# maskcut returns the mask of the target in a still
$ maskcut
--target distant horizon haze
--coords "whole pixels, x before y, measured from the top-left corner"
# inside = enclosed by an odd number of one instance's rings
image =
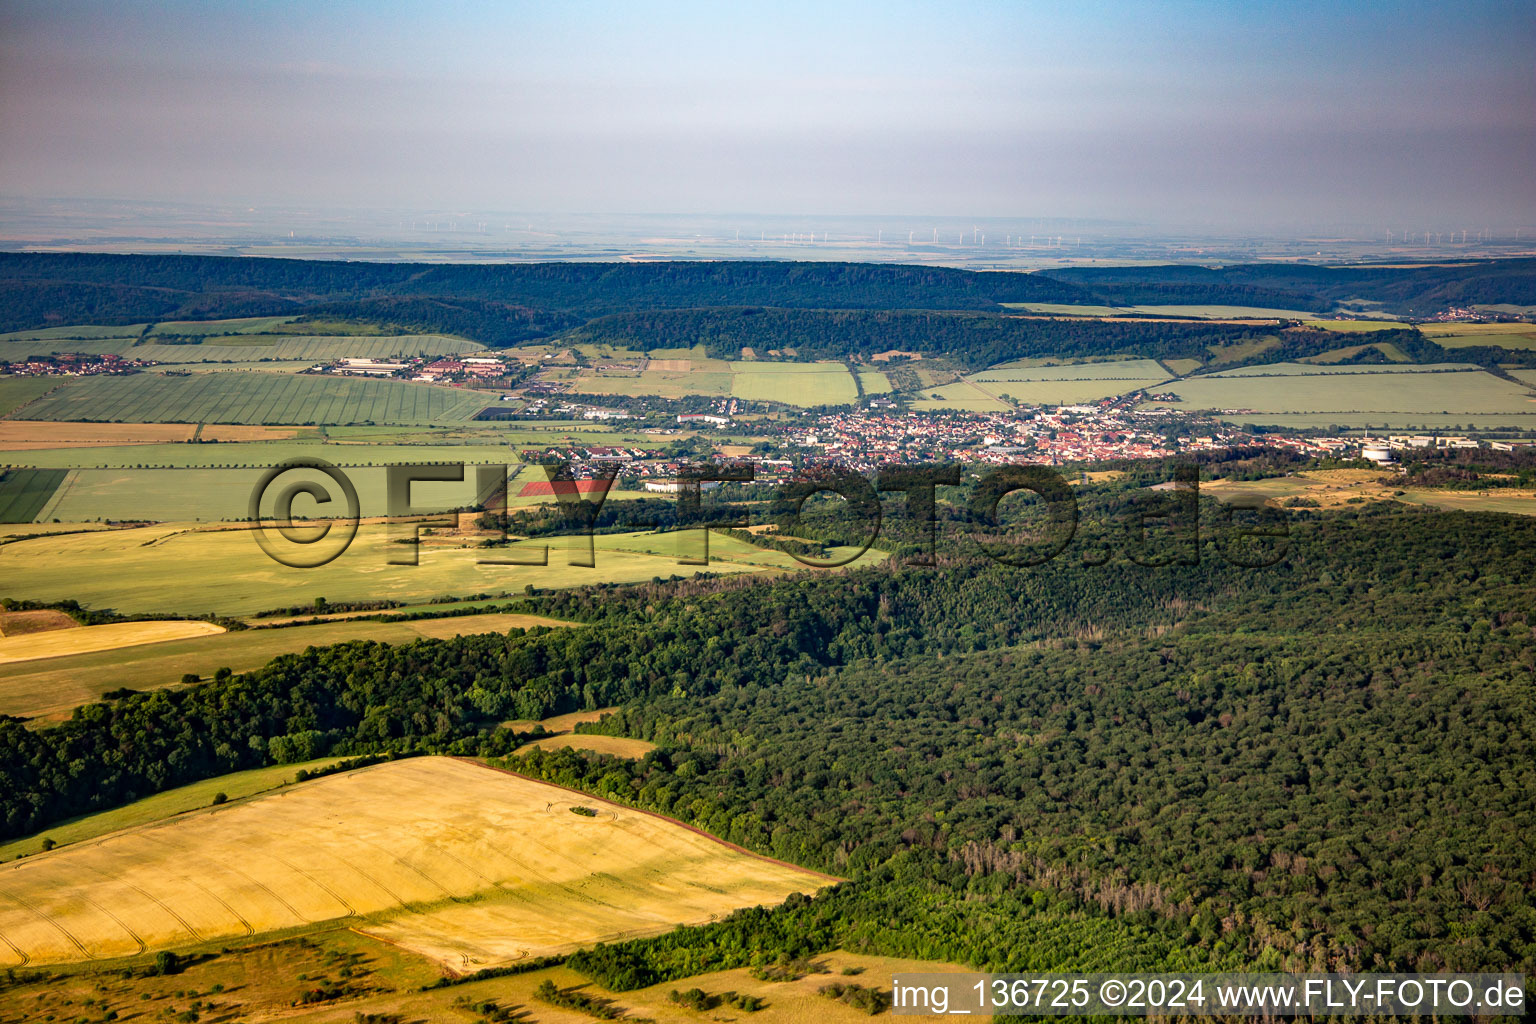
[[[0,194],[33,206],[54,197],[323,211],[586,211],[592,217],[676,217],[845,218],[1011,222],[1078,219],[1219,234],[1301,233],[1334,224],[1376,233],[1520,228],[1536,223],[1536,5],[1523,3],[1052,4],[680,4],[338,5],[54,2],[17,1],[0,6]]]

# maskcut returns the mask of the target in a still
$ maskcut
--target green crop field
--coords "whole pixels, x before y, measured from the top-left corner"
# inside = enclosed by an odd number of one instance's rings
[[[1473,371],[1481,370],[1475,364],[1466,363],[1415,364],[1407,366],[1384,364],[1338,365],[1334,366],[1287,362],[1237,367],[1212,374],[1210,379],[1227,379],[1244,377],[1309,376],[1336,374],[1354,375],[1367,374],[1381,374],[1394,375]]]
[[[811,363],[752,361],[729,362],[701,357],[701,349],[689,350],[660,350],[653,352],[644,370],[593,370],[572,368],[563,377],[558,369],[549,375],[557,379],[568,379],[574,393],[677,398],[689,396],[730,397],[753,401],[775,402],[802,407],[850,404],[858,399],[857,387],[851,373],[841,363]]]
[[[1069,405],[1087,403],[1132,392],[1142,388],[1152,388],[1169,380],[1168,375],[1163,374],[1153,378],[1108,380],[1012,381],[988,381],[987,387],[1001,396],[1015,402],[1031,405]]]
[[[1397,363],[1410,363],[1412,359],[1397,346],[1389,342],[1377,342],[1339,348],[1313,356],[1300,358],[1300,362],[1310,364],[1335,364],[1354,357],[1368,350],[1375,350],[1391,361]]]
[[[857,385],[846,367],[837,363],[750,362],[732,362],[731,395],[742,400],[774,402],[802,407],[851,404],[858,399]]]
[[[208,336],[233,334],[261,333],[296,320],[295,316],[272,316],[200,321],[169,321],[156,324],[148,331],[148,335]]]
[[[318,595],[335,602],[376,600],[425,601],[441,595],[516,592],[528,585],[544,588],[647,581],[655,577],[799,569],[801,564],[779,552],[759,549],[720,534],[710,537],[711,565],[703,567],[679,563],[678,544],[693,542],[674,535],[605,534],[594,537],[594,567],[568,565],[568,550],[573,543],[584,552],[583,541],[551,538],[547,566],[483,564],[486,560],[538,558],[546,543],[526,541],[504,548],[480,548],[469,541],[443,546],[427,541],[419,548],[419,565],[390,565],[390,558],[403,552],[384,525],[363,524],[346,552],[322,568],[293,569],[269,559],[246,528],[200,529],[171,525],[47,537],[10,544],[0,550],[5,563],[4,596],[49,601],[75,599],[91,607],[111,607],[120,611],[244,615],[271,608],[312,602]]]
[[[90,355],[125,354],[133,349],[136,338],[110,338],[108,339],[15,341],[0,341],[0,361],[11,362],[22,362],[34,357],[63,353],[78,353]]]
[[[1036,314],[1062,316],[1110,317],[1123,315],[1128,311],[1124,308],[1103,305],[1043,303],[1001,303],[1004,307]]]
[[[296,456],[318,458],[340,467],[453,462],[477,464],[518,462],[518,453],[512,446],[489,444],[362,444],[296,440],[280,441],[223,442],[216,444],[170,443],[43,448],[15,451],[0,451],[0,466],[70,469],[152,468],[163,469],[269,467]],[[612,436],[594,443],[613,443]]]
[[[865,395],[873,395],[889,394],[893,389],[889,380],[885,373],[873,370],[858,370],[858,377],[859,384]]]
[[[1470,324],[1425,324],[1420,327],[1421,332],[1441,346],[1449,349],[1482,346],[1497,346],[1509,349],[1536,350],[1536,324],[1524,323],[1504,323]]]
[[[36,377],[0,377],[0,418],[8,415],[52,390],[65,387],[77,382],[78,378],[68,378],[52,376]]]
[[[1270,423],[1298,426],[1347,426],[1386,425],[1406,427],[1461,426],[1470,423],[1485,426],[1536,424],[1536,396],[1522,386],[1477,369],[1454,369],[1435,372],[1429,367],[1366,366],[1340,367],[1277,364],[1179,380],[1165,387],[1183,398],[1181,408],[1229,410],[1223,418],[1236,422]]]
[[[1133,315],[1191,319],[1309,319],[1318,317],[1315,312],[1263,307],[1227,305],[1138,305],[1121,307],[1087,304],[1038,303],[1002,303],[1006,307],[1043,315],[1101,317],[1112,317]]]
[[[934,388],[924,388],[923,397],[909,403],[913,408],[926,411],[948,410],[982,412],[1005,412],[1012,408],[1008,403],[994,396],[996,385],[981,385],[962,381]]]
[[[1278,345],[1280,338],[1274,336],[1256,337],[1225,345],[1211,346],[1206,350],[1211,354],[1211,364],[1235,362],[1252,358]]]
[[[483,351],[483,346],[468,340],[433,334],[378,336],[357,336],[343,335],[323,336],[243,334],[209,337],[197,344],[139,344],[123,353],[137,359],[164,363],[195,362],[252,362],[267,360],[326,362],[342,358],[386,359],[391,357],[452,355]]]
[[[12,342],[45,341],[67,341],[112,338],[135,339],[144,331],[145,324],[122,326],[76,325],[11,332],[0,334],[0,345]]]
[[[203,522],[246,520],[250,496],[268,469],[283,460],[275,458],[244,468],[122,469],[75,469],[44,518],[70,522],[108,521]],[[434,481],[413,483],[411,499],[417,510],[441,511],[473,505],[476,498],[476,472],[465,458],[464,482]],[[369,517],[388,515],[386,484],[388,471],[382,466],[347,467],[345,472],[358,494],[360,516]],[[342,499],[337,487],[318,471],[291,470],[270,493],[300,478],[321,483],[336,503]],[[295,515],[339,515],[339,505],[320,505],[301,495],[293,503]],[[405,463],[444,461],[417,455],[394,461]],[[270,499],[263,511],[270,514]]]
[[[724,397],[730,395],[732,375],[727,371],[679,369],[648,369],[636,372],[607,371],[581,375],[572,379],[572,390],[579,393],[635,397],[652,396],[667,398],[680,398],[690,396],[711,396]]]
[[[1128,308],[1133,312],[1145,315],[1205,319],[1310,319],[1318,315],[1314,312],[1276,308],[1229,305],[1138,305]]]
[[[529,615],[488,613],[399,622],[344,620],[316,624],[242,630],[87,653],[0,665],[0,714],[52,720],[67,716],[74,707],[100,699],[103,693],[123,687],[146,690],[178,685],[189,672],[207,680],[222,666],[240,672],[258,668],[279,655],[301,652],[310,646],[325,646],[359,639],[400,645],[422,639],[507,631],[513,628],[565,625],[555,620]]]
[[[67,474],[60,470],[13,469],[0,472],[0,523],[31,523],[46,506]]]
[[[1169,375],[1163,365],[1154,359],[1132,358],[1112,361],[1078,362],[1050,365],[1026,366],[1015,364],[1003,364],[969,375],[968,379],[983,382],[1027,381],[1104,381],[1166,379]]]
[[[1011,401],[1034,405],[1058,405],[1084,403],[1157,385],[1170,379],[1170,373],[1156,360],[1135,358],[1111,361],[1083,362],[1045,366],[1001,365],[969,376],[965,379]],[[940,390],[964,400],[965,395],[951,387]]]
[[[393,381],[241,372],[175,377],[145,374],[117,377],[93,377],[32,402],[14,415],[14,419],[113,422],[206,422],[243,424],[374,423],[407,425],[467,421],[488,403],[488,398],[455,389]]]
[[[162,361],[151,367],[143,368],[144,373],[164,375],[181,375],[197,373],[254,371],[268,373],[299,373],[315,368],[317,360],[291,360],[257,359],[253,360],[211,360],[190,362]]]
[[[1343,320],[1320,319],[1310,319],[1305,321],[1305,326],[1342,333],[1355,333],[1400,329],[1406,326],[1400,322],[1390,321]]]

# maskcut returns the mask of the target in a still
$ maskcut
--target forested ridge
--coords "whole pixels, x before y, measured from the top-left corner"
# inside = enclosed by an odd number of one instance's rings
[[[1133,336],[1144,343],[1133,351],[1153,357],[1205,357],[1189,326],[1139,324],[1040,326],[963,318],[903,317],[901,311],[1002,314],[1007,303],[1220,304],[1323,311],[1344,300],[1373,299],[1387,311],[1424,317],[1455,305],[1486,303],[1536,304],[1536,260],[1474,261],[1451,266],[1333,268],[1276,264],[1055,269],[1030,273],[862,263],[762,261],[453,265],[156,255],[0,253],[0,332],[82,323],[125,324],[171,319],[199,320],[262,315],[333,316],[375,321],[403,329],[457,334],[496,347],[552,337],[581,326],[597,340],[625,331],[651,349],[706,341],[724,355],[734,341],[766,348],[803,347],[819,356],[842,358],[897,348],[954,356],[968,365],[983,365],[985,352],[1074,356],[1117,353]],[[1505,350],[1494,348],[1476,361],[1486,362]],[[824,311],[820,318],[790,315],[809,310]]]
[[[1284,559],[1267,569],[1242,569],[1207,547],[1198,563],[1153,570],[1118,559],[1087,567],[1077,549],[1034,569],[1015,569],[944,547],[941,565],[759,579],[709,579],[551,593],[534,606],[585,626],[389,646],[359,642],[291,655],[233,679],[88,706],[52,729],[0,722],[0,807],[7,836],[225,771],[330,754],[425,751],[475,755],[687,821],[748,847],[851,878],[829,894],[699,929],[583,954],[583,970],[620,987],[824,943],[1002,967],[1261,965],[1292,968],[1529,969],[1536,964],[1536,923],[1527,893],[1536,882],[1535,596],[1527,584],[1536,523],[1514,516],[1368,510],[1296,518]],[[503,762],[518,738],[498,722],[614,703],[624,710],[598,728],[654,739],[661,748],[636,763],[559,750]]]
[[[600,316],[621,311],[747,305],[805,308],[1000,310],[1002,301],[1092,301],[1083,288],[1039,275],[861,263],[727,262],[476,264],[449,265],[183,256],[0,253],[0,332],[83,322],[115,324],[155,320],[295,314],[334,315],[395,321],[417,329],[451,331],[494,345],[512,344]]]
[[[596,319],[567,336],[568,340],[648,350],[701,343],[712,357],[735,359],[744,346],[763,352],[790,344],[799,359],[864,359],[893,350],[945,357],[964,367],[979,368],[1012,359],[1051,356],[1069,358],[1131,353],[1153,358],[1206,358],[1208,347],[1234,344],[1274,332],[1272,326],[1220,324],[1054,319],[913,311],[792,310],[749,307],[621,313]]]
[[[1060,268],[1049,272],[1054,279],[1075,283],[1117,304],[1201,303],[1254,305],[1305,310],[1324,308],[1341,301],[1365,298],[1382,303],[1385,311],[1412,316],[1425,316],[1449,307],[1499,303],[1536,304],[1536,259],[1525,258],[1414,266],[1351,266],[1335,267],[1274,263],[1242,264],[1219,267],[1184,265]]]

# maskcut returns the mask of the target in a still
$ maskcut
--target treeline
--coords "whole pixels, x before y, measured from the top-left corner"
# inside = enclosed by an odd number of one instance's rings
[[[1227,303],[1220,295],[1235,295],[1246,289],[1266,300],[1239,304],[1305,310],[1329,308],[1342,301],[1362,298],[1382,303],[1384,311],[1411,316],[1427,316],[1453,306],[1481,304],[1536,305],[1536,259],[1510,259],[1412,267],[1334,267],[1287,264],[1242,264],[1218,268],[1185,265],[1062,268],[1050,271],[1051,277],[1076,284],[1105,297],[1153,303],[1155,295],[1182,295],[1180,302]]]
[[[0,253],[0,332],[82,323],[124,324],[171,319],[199,320],[264,315],[332,316],[368,320],[388,330],[451,333],[499,347],[545,338],[609,315],[678,311],[679,317],[591,323],[582,336],[616,343],[627,330],[643,349],[705,343],[717,354],[734,355],[741,347],[794,348],[819,359],[861,356],[893,348],[948,355],[969,366],[1029,355],[1073,356],[1128,352],[1159,358],[1204,357],[1190,332],[1220,328],[1157,323],[1117,324],[1089,343],[1035,320],[1044,336],[994,323],[964,323],[960,318],[903,318],[899,310],[1003,313],[1002,303],[1231,304],[1319,311],[1347,298],[1372,298],[1394,312],[1425,316],[1455,305],[1482,303],[1536,304],[1536,260],[1485,261],[1451,267],[1339,268],[1267,265],[1074,268],[1028,273],[850,263],[735,262],[628,264],[570,263],[490,265],[441,265],[187,256]],[[1457,350],[1457,356],[1491,366],[1508,353],[1491,345],[1486,350]],[[798,320],[785,311],[838,311]],[[1134,347],[1112,334],[1128,331]],[[876,310],[888,319],[859,319]]]
[[[1080,358],[1116,354],[1134,354],[1155,358],[1207,358],[1209,346],[1232,344],[1273,332],[1271,328],[1249,325],[1027,318],[980,314],[952,314],[918,311],[796,310],[749,307],[728,309],[697,309],[625,313],[596,319],[566,337],[569,341],[627,347],[643,351],[677,346],[682,338],[705,347],[710,356],[735,359],[744,346],[761,353],[792,348],[799,359],[864,359],[893,350],[945,357],[962,365],[977,368],[1012,359],[1049,356]]]
[[[519,331],[551,330],[617,311],[750,304],[798,308],[907,308],[997,310],[1001,302],[1093,301],[1082,288],[1040,275],[853,263],[734,262],[630,264],[572,263],[481,265],[442,265],[183,256],[8,253],[0,255],[0,330],[8,331],[84,322],[125,323],[164,319],[209,319],[240,316],[291,314],[353,316],[425,330],[451,330],[496,345],[523,339]]]

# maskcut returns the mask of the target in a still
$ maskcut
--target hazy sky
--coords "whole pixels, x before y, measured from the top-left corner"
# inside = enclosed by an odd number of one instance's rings
[[[93,196],[201,201],[544,211],[1106,217],[1189,224],[1357,222],[1453,228],[1536,221],[1536,2],[1026,4],[1022,3],[525,4],[19,2],[0,0],[0,193],[16,196]]]

